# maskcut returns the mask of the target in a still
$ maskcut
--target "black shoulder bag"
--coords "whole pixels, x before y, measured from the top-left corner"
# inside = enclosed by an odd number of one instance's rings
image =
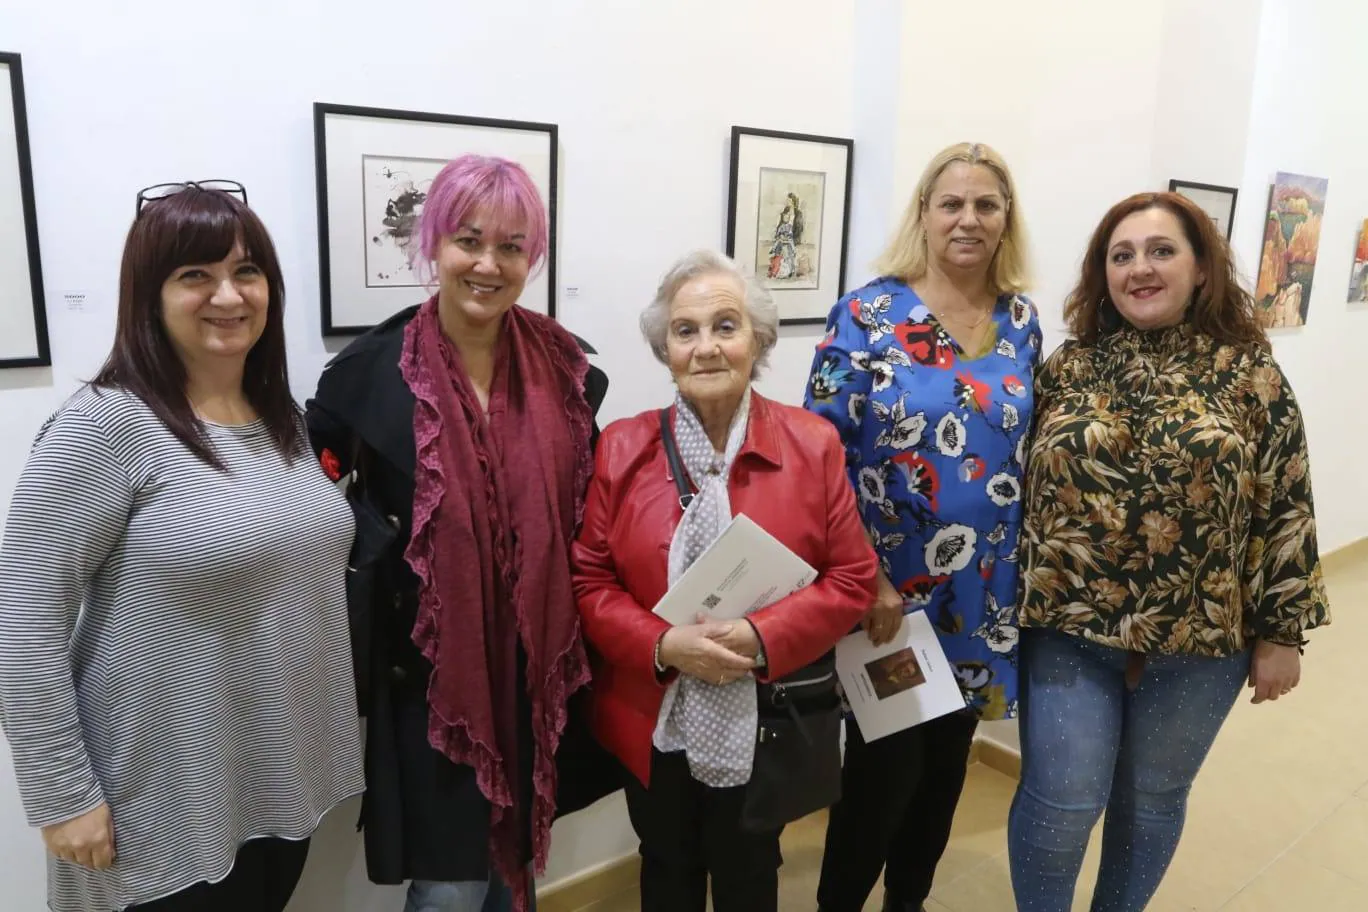
[[[815,662],[783,678],[769,682],[757,682],[759,720],[752,774],[748,783],[740,823],[743,830],[755,833],[771,832],[835,803],[841,795],[841,766],[840,739],[842,708],[837,689],[834,650]],[[687,509],[694,496],[670,426],[669,409],[660,410],[660,429],[667,460],[678,490],[681,509]]]

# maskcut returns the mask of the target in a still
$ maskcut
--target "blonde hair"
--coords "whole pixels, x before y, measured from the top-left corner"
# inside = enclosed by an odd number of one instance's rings
[[[926,230],[923,215],[928,203],[928,196],[942,173],[952,164],[957,162],[986,167],[996,175],[1006,200],[1006,223],[999,247],[990,266],[988,281],[997,294],[1024,292],[1030,284],[1026,233],[1011,174],[1002,156],[992,148],[982,143],[959,143],[943,149],[929,162],[918,183],[897,232],[875,266],[880,274],[897,277],[910,284],[926,275],[929,259]]]

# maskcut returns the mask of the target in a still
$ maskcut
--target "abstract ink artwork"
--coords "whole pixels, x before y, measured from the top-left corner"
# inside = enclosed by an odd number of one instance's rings
[[[853,140],[737,127],[732,132],[726,253],[773,294],[783,324],[823,324],[831,307],[845,289],[846,241],[849,223]]]
[[[558,127],[550,124],[315,103],[314,122],[319,237],[321,325],[324,336],[360,334],[408,306],[420,303],[434,291],[427,266],[418,247],[417,229],[434,179],[452,159],[471,153],[514,160],[527,171],[548,209],[548,255],[544,266],[530,276],[517,305],[555,316],[557,168]]]
[[[365,236],[369,239],[366,245],[366,283],[368,287],[415,287],[421,284],[410,265],[411,246],[429,187],[446,162],[440,159],[401,158],[363,155]]]

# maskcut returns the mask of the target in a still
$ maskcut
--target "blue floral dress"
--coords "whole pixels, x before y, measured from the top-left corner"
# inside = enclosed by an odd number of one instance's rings
[[[991,317],[990,342],[979,357],[968,357],[909,286],[897,279],[881,278],[843,297],[829,315],[826,336],[817,347],[804,407],[830,420],[840,432],[861,514],[885,573],[907,600],[908,610],[925,610],[957,675],[968,703],[985,720],[1015,717],[1017,708],[1017,600],[1024,463],[1033,410],[1033,376],[1040,359],[1041,336],[1036,308],[1022,295],[1002,295]]]

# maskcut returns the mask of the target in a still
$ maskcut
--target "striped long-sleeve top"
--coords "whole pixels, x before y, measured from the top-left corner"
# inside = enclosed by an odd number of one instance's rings
[[[108,912],[169,895],[202,880],[217,881],[229,872],[241,842],[260,836],[307,838],[330,808],[364,788],[345,599],[345,567],[354,529],[350,509],[303,445],[293,462],[282,458],[262,421],[240,426],[205,425],[226,473],[196,458],[139,398],[123,391],[86,389],[78,393],[42,427],[14,492],[0,556],[0,708],[29,825],[39,827],[67,820],[107,803],[112,813],[117,856],[113,868],[99,872],[48,857],[49,906],[57,912]]]

